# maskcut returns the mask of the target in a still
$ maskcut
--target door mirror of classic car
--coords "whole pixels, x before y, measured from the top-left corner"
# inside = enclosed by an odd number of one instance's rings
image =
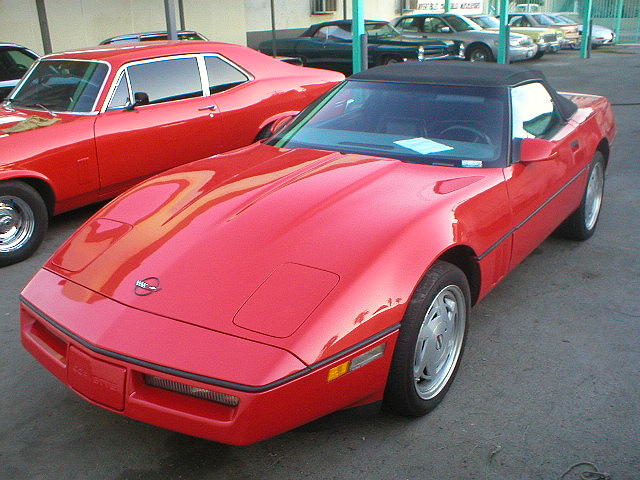
[[[133,110],[136,106],[146,105],[150,103],[148,94],[144,92],[135,92],[134,95],[134,102],[129,104],[125,109],[126,110]]]
[[[521,140],[520,145],[520,156],[519,161],[522,163],[529,163],[547,160],[555,158],[558,153],[557,147],[555,143],[541,138],[526,138]]]

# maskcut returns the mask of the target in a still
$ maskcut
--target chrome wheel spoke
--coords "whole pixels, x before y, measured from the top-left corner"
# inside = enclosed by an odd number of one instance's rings
[[[21,198],[9,195],[0,196],[0,253],[6,253],[14,251],[25,245],[31,237],[35,228],[35,217],[29,205]]]

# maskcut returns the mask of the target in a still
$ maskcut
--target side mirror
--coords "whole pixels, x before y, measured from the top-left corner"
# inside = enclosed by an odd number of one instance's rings
[[[520,145],[520,156],[519,161],[524,164],[541,161],[553,159],[558,155],[557,145],[551,141],[539,138],[526,138],[521,140]]]
[[[134,95],[134,101],[133,103],[129,103],[126,108],[124,109],[129,111],[134,109],[135,107],[149,104],[150,102],[148,94],[144,92],[135,92]]]
[[[439,28],[439,33],[451,33],[451,28],[447,26],[446,26]]]

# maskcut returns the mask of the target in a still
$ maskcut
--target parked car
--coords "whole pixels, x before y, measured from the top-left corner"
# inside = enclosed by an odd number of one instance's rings
[[[29,257],[42,240],[50,216],[94,202],[111,198],[148,176],[202,157],[247,145],[281,115],[300,110],[345,77],[335,72],[306,69],[275,60],[246,47],[206,42],[143,44],[121,48],[106,46],[49,55],[41,58],[0,107],[0,143],[3,154],[0,160],[0,267]]]
[[[538,71],[502,65],[477,65],[458,62],[410,62],[371,69],[354,75],[317,101],[265,142],[175,168],[138,185],[97,212],[51,258],[22,291],[20,309],[22,343],[47,369],[84,399],[110,411],[162,427],[224,443],[247,444],[273,436],[337,410],[382,399],[384,409],[406,416],[424,415],[443,399],[460,364],[471,308],[556,229],[569,238],[583,241],[595,233],[602,200],[604,177],[616,126],[609,101],[596,95],[558,94]]]
[[[351,20],[339,20],[312,25],[299,37],[276,39],[276,54],[300,58],[304,65],[316,67],[336,69],[342,71],[350,71],[352,63],[352,43]],[[444,59],[458,54],[459,48],[453,41],[421,39],[405,39],[384,21],[366,20],[365,27],[368,39],[368,67],[379,65],[407,61],[434,59]],[[271,55],[273,51],[272,41],[264,41],[259,46],[259,50],[263,53]]]
[[[153,32],[149,32],[129,34],[119,35],[105,39],[100,43],[101,45],[108,44],[113,44],[150,41],[165,41],[169,40],[167,31],[155,31]],[[178,40],[188,40],[209,41],[204,35],[194,31],[179,30],[177,33]]]
[[[534,58],[540,58],[546,53],[555,53],[560,50],[563,37],[562,31],[559,29],[543,27],[510,27],[511,33],[517,33],[528,36],[534,41],[538,48],[537,52]],[[483,14],[481,15],[467,15],[467,17],[482,27],[483,29],[493,31],[499,31],[499,20],[491,15]]]
[[[514,13],[508,15],[510,27],[553,27],[561,29],[564,37],[562,43],[562,48],[575,48],[579,41],[579,37],[577,24],[569,24],[561,23],[544,13]]]
[[[591,42],[592,48],[598,48],[605,45],[616,44],[616,36],[614,31],[601,25],[594,24],[592,27],[592,37]],[[583,26],[580,22],[582,21],[582,15],[578,13],[548,13],[547,15],[558,22],[560,24],[570,25],[577,24],[578,33],[582,39]],[[574,46],[577,48],[579,43]]]
[[[496,61],[498,53],[498,45],[499,33],[484,30],[479,25],[463,16],[455,14],[416,14],[414,15],[407,15],[393,19],[390,24],[405,36],[426,35],[433,38],[454,40],[461,45],[460,56],[471,61]],[[514,33],[509,36],[509,55],[510,61],[519,61],[533,58],[538,50],[532,39],[524,35]]]
[[[0,100],[4,99],[11,91],[26,72],[34,61],[38,58],[37,54],[25,47],[16,44],[0,42]]]

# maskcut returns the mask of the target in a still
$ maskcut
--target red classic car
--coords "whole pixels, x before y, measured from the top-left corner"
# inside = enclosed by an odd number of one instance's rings
[[[33,253],[43,239],[50,216],[90,203],[111,198],[142,179],[172,167],[251,143],[268,124],[281,116],[301,109],[344,78],[341,74],[293,66],[273,59],[245,47],[209,42],[166,42],[115,47],[107,46],[48,55],[37,62],[0,108],[0,266],[20,261]]]
[[[380,67],[356,74],[315,102],[267,141],[181,166],[138,185],[97,212],[51,258],[23,290],[20,307],[22,344],[52,373],[87,401],[116,413],[178,431],[226,443],[246,444],[273,436],[338,409],[380,400],[385,409],[408,416],[424,415],[441,401],[454,377],[462,354],[470,309],[554,230],[575,241],[589,238],[596,228],[615,123],[609,102],[600,96],[556,93],[538,71],[500,65],[411,63]]]

